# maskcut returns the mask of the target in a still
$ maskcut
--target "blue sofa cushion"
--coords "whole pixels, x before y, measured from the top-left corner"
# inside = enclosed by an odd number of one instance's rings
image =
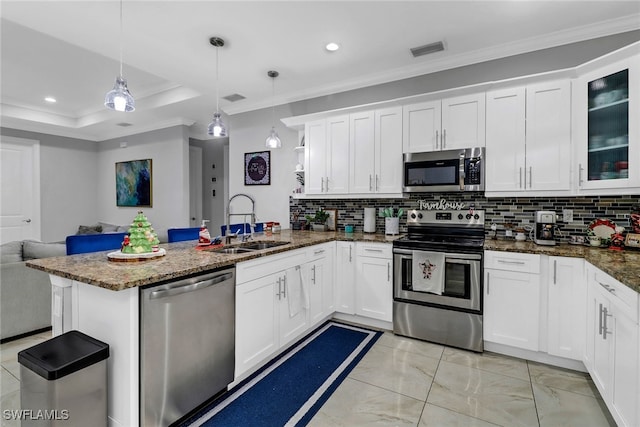
[[[193,227],[191,228],[171,228],[167,230],[168,236],[168,243],[177,242],[191,240],[197,240],[199,237],[199,233],[200,227]]]
[[[66,251],[68,256],[69,255],[109,250],[120,249],[125,236],[128,233],[109,233],[105,234],[95,234],[75,235],[67,236],[66,241]]]

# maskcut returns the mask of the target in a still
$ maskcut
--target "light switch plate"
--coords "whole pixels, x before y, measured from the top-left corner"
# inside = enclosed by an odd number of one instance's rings
[[[567,223],[572,222],[573,222],[573,210],[571,209],[563,209],[562,212],[563,222]]]

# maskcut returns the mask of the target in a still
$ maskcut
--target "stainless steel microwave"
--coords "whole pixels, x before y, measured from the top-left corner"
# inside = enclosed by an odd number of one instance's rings
[[[480,146],[475,148],[404,154],[403,192],[448,192],[485,191],[485,169],[484,164],[485,148]]]

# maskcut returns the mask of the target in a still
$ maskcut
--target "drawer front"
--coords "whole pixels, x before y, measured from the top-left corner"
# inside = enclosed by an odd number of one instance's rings
[[[539,274],[540,270],[540,255],[511,252],[493,251],[485,251],[485,268],[492,269],[526,273]]]
[[[307,258],[309,261],[325,257],[333,252],[335,248],[336,242],[328,242],[330,243],[325,243],[317,245],[312,246],[307,249]]]
[[[379,258],[384,258],[388,259],[392,258],[392,245],[385,243],[370,243],[356,242],[356,252],[357,256],[361,256]]]
[[[611,302],[615,305],[617,309],[621,310],[627,314],[635,323],[638,323],[639,297],[638,293],[626,286],[598,268],[593,268],[595,285],[606,291],[605,294],[609,294]]]
[[[295,266],[304,264],[307,260],[307,248],[302,248],[283,252],[254,259],[248,261],[240,262],[236,265],[236,283],[239,284],[275,273]]]

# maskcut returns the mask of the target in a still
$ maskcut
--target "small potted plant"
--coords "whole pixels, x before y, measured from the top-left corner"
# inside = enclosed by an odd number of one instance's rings
[[[391,208],[386,208],[379,211],[379,216],[385,218],[385,235],[395,235],[399,234],[399,218],[404,214],[404,210],[401,208],[397,209]]]
[[[311,223],[313,231],[327,231],[327,225],[326,223],[329,217],[329,213],[325,211],[321,208],[321,209],[317,210],[313,216],[307,214],[305,217],[308,223]]]

